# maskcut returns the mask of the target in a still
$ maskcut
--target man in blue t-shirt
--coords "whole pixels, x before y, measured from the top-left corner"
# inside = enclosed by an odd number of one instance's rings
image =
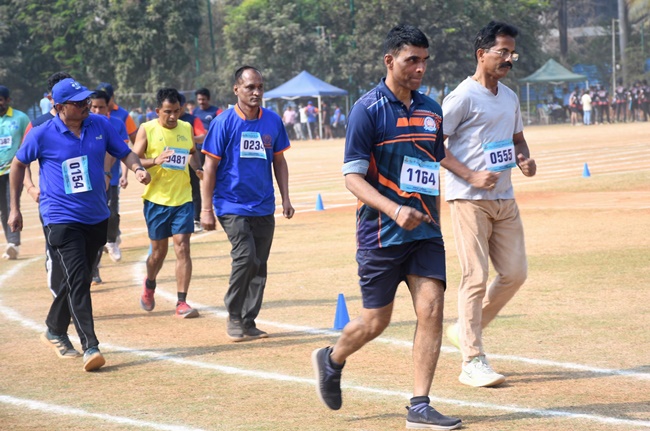
[[[445,253],[439,222],[439,161],[444,158],[441,107],[433,100],[417,92],[421,85],[429,57],[427,37],[418,29],[410,25],[399,25],[389,32],[384,43],[384,61],[387,71],[386,78],[358,100],[351,111],[347,131],[343,170],[346,186],[360,201],[357,212],[357,258],[363,304],[361,316],[346,325],[334,346],[317,349],[312,353],[312,362],[317,376],[316,393],[328,408],[338,411],[342,404],[340,381],[342,370],[347,358],[381,333],[390,323],[397,286],[403,281],[408,285],[417,319],[413,348],[414,366],[414,388],[407,416],[407,428],[425,428],[448,430],[461,428],[461,419],[444,416],[429,405],[429,395],[441,345],[444,296],[446,282]]]
[[[295,214],[289,198],[288,181],[288,168],[284,153],[290,146],[288,137],[281,118],[272,111],[261,107],[264,89],[262,75],[257,69],[244,65],[235,72],[234,92],[238,100],[235,107],[226,111],[212,123],[204,141],[203,152],[206,156],[203,175],[201,223],[205,230],[214,230],[216,224],[213,208],[232,245],[232,268],[228,290],[225,296],[225,303],[229,316],[227,324],[227,335],[233,342],[268,337],[267,333],[256,327],[255,320],[261,308],[267,275],[267,263],[274,234],[275,220],[275,201],[272,169],[282,198],[283,216],[290,219]]]
[[[64,268],[64,278],[60,284],[51,286],[54,298],[46,320],[47,329],[41,338],[43,342],[52,347],[60,358],[75,358],[79,356],[69,339],[67,331],[72,318],[84,351],[83,359],[85,371],[93,371],[104,365],[106,361],[98,348],[99,343],[95,334],[90,291],[92,265],[98,251],[105,243],[109,210],[106,204],[106,188],[104,172],[111,166],[105,163],[106,152],[122,160],[135,174],[136,179],[146,185],[150,180],[149,175],[141,165],[138,156],[129,149],[105,117],[89,114],[89,97],[92,92],[72,79],[67,77],[53,87],[53,98],[57,114],[53,119],[34,129],[27,135],[11,164],[10,182],[11,188],[11,210],[9,224],[13,232],[23,228],[20,200],[25,170],[31,162],[39,160],[40,197],[39,203],[48,245],[53,251],[54,264]]]

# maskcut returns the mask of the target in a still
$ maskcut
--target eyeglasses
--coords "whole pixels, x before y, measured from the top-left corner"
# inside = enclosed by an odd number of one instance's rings
[[[511,57],[512,61],[514,62],[518,61],[519,57],[519,54],[515,52],[510,52],[504,49],[505,50],[500,50],[486,49],[486,52],[493,52],[499,54],[501,58],[505,60],[509,57]]]
[[[78,108],[82,108],[85,107],[91,103],[91,99],[89,98],[79,101],[71,102],[66,102],[63,104],[72,105]]]

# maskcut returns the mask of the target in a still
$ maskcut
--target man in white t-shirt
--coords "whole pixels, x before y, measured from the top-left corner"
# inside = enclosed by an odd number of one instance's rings
[[[447,329],[447,337],[462,352],[463,364],[459,379],[462,383],[476,387],[494,386],[504,382],[506,377],[493,371],[485,357],[482,341],[482,331],[514,295],[526,279],[527,271],[523,228],[511,183],[511,168],[519,167],[525,176],[533,176],[536,172],[536,163],[530,156],[528,146],[524,137],[519,101],[515,93],[499,81],[506,76],[519,56],[515,51],[516,28],[506,23],[492,22],[480,30],[475,40],[476,71],[447,96],[442,104],[444,136],[448,137],[446,157],[441,163],[446,169],[446,199],[449,203],[454,234],[462,272],[458,295],[459,321]],[[490,259],[497,273],[491,285],[487,286]]]

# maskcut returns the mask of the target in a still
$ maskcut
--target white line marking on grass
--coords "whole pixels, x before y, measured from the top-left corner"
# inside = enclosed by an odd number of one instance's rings
[[[120,424],[144,428],[150,428],[158,430],[175,431],[203,431],[202,429],[183,426],[171,425],[133,419],[125,417],[89,412],[85,410],[77,408],[52,404],[33,400],[18,398],[0,394],[0,403],[6,404],[18,407],[50,414],[92,418],[115,424]]]
[[[598,374],[627,377],[643,380],[650,380],[650,373],[644,373],[624,370],[594,367],[582,364],[570,363],[541,359],[536,359],[510,355],[505,355],[489,353],[489,358],[515,362],[521,362],[533,365],[561,368]],[[321,335],[336,336],[340,335],[340,331],[284,323],[260,319],[256,319],[257,323],[278,328],[289,331],[306,333],[312,335]],[[192,301],[193,306],[205,314],[211,314],[219,318],[227,318],[228,314],[223,307],[216,307],[203,304]],[[145,275],[145,262],[147,257],[145,255],[141,260],[141,265],[134,264],[134,283],[140,287]],[[408,341],[385,337],[377,337],[374,341],[397,346],[405,347],[410,349],[414,346],[411,341]],[[158,286],[156,290],[157,295],[175,303],[177,299],[174,293],[170,293],[163,290]],[[458,349],[451,347],[441,346],[441,351],[445,353],[457,353]]]
[[[277,373],[239,368],[185,359],[156,352],[130,348],[102,342],[102,349],[122,352],[159,361],[166,361],[180,365],[215,371],[225,374],[258,379],[301,384],[315,386],[315,380],[307,378]],[[542,417],[553,417],[577,420],[585,420],[613,425],[624,425],[636,427],[650,428],[650,421],[635,420],[550,409],[546,410],[522,407],[511,405],[503,405],[438,397],[430,397],[432,402],[438,404],[445,404],[470,408],[477,408],[511,413],[526,414]],[[119,417],[102,414],[90,413],[82,410],[45,404],[37,401],[21,400],[21,403],[12,403],[20,406],[52,413],[87,416],[115,422],[173,431],[196,430],[191,428],[145,422]],[[412,395],[407,392],[346,384],[342,384],[342,388],[365,393],[409,399]],[[10,319],[16,321],[26,327],[35,328],[41,331],[45,328],[30,320],[24,318],[18,313],[0,304],[0,312]],[[0,402],[8,402],[4,399],[12,397],[0,396]],[[47,408],[34,408],[39,407],[44,406]]]

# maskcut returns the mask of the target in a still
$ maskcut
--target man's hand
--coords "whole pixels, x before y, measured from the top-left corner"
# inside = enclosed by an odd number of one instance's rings
[[[119,185],[122,189],[126,189],[128,185],[128,177],[123,175],[123,176],[120,177]]]
[[[499,178],[499,173],[494,172],[486,170],[480,170],[472,173],[470,177],[470,184],[474,187],[490,190],[494,188],[496,183]]]
[[[204,172],[203,169],[200,169],[195,171],[196,176],[202,181],[203,180],[203,176]]]
[[[149,172],[145,169],[137,169],[135,172],[135,176],[136,180],[142,184],[146,185],[150,183],[151,179]]]
[[[166,149],[160,154],[154,158],[154,164],[157,165],[162,165],[163,163],[168,162],[170,157],[174,154],[174,150],[170,149]]]
[[[292,207],[291,203],[288,199],[282,203],[283,209],[283,216],[288,219],[292,218],[295,212],[294,208]]]
[[[21,212],[18,210],[11,209],[7,223],[10,228],[12,232],[17,232],[22,231],[23,227],[23,220]]]
[[[40,199],[40,189],[35,186],[31,186],[27,188],[27,192],[32,199],[37,203],[39,203]]]
[[[399,210],[395,219],[395,222],[401,227],[406,230],[412,230],[418,227],[422,222],[429,223],[433,220],[426,214],[421,212],[414,208],[407,206],[402,206]]]
[[[519,153],[517,157],[519,166],[523,174],[528,177],[533,177],[536,173],[536,165],[535,160],[531,158],[526,158],[523,154]]]
[[[207,231],[216,230],[216,221],[213,210],[206,210],[202,209],[200,219],[202,228]]]

